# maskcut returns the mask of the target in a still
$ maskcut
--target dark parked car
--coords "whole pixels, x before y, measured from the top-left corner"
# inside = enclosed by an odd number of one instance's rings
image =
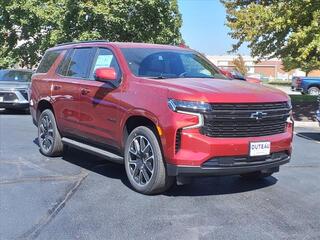
[[[0,70],[0,108],[4,108],[8,110],[14,109],[25,110],[29,109],[29,95],[28,97],[32,73],[34,73],[30,70],[20,70],[9,69],[5,70]]]
[[[298,91],[302,93],[303,94],[315,95],[319,95],[320,93],[320,77],[293,77],[292,79],[292,83],[291,87],[292,91]]]

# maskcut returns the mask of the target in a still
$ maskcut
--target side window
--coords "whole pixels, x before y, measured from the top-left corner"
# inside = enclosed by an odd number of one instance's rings
[[[71,59],[71,58],[73,51],[72,49],[69,49],[67,53],[65,55],[63,59],[59,65],[57,71],[57,73],[63,76],[66,76],[67,74],[68,69]]]
[[[44,56],[36,72],[39,73],[47,73],[58,57],[62,51],[61,50],[57,50],[55,51],[47,51]]]
[[[109,49],[101,48],[100,48],[96,57],[95,61],[93,65],[93,70],[91,74],[90,78],[93,78],[95,71],[97,68],[108,67],[108,68],[110,67],[114,68],[117,74],[118,78],[122,77],[121,76],[121,71],[116,59],[114,55]]]
[[[95,51],[93,48],[81,48],[77,49],[74,49],[66,76],[81,78],[86,78],[90,69],[93,56],[93,55]]]

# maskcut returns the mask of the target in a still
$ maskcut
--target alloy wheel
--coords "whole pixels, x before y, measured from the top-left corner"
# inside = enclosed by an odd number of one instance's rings
[[[40,121],[39,130],[39,143],[43,149],[44,150],[47,152],[49,152],[53,145],[54,141],[53,129],[53,125],[51,120],[48,115],[44,115],[41,119]]]
[[[138,185],[143,186],[149,183],[153,175],[154,171],[154,152],[150,142],[147,138],[141,135],[139,135],[134,137],[130,144],[129,151],[128,166],[129,164],[129,171],[132,178]]]

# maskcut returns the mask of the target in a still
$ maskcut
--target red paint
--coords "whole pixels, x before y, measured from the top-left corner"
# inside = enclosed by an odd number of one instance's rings
[[[116,72],[114,68],[98,68],[97,70],[96,68],[95,76],[96,80],[104,81],[105,80],[109,80],[113,81],[117,79]]]
[[[74,45],[60,46],[52,49],[66,49],[74,47],[101,47],[110,49],[115,55],[120,66],[122,74],[121,84],[116,88],[111,88],[104,82],[63,77],[57,74],[56,70],[66,51],[64,50],[47,74],[34,74],[32,81],[32,93],[31,98],[34,104],[31,108],[32,117],[36,120],[39,101],[46,101],[52,105],[58,126],[64,136],[75,135],[83,139],[110,145],[122,152],[124,145],[124,130],[127,119],[132,116],[140,116],[148,119],[161,128],[163,133],[160,138],[165,159],[170,164],[199,166],[205,161],[216,156],[231,156],[248,155],[248,142],[253,141],[271,141],[271,152],[284,151],[291,151],[292,133],[292,127],[289,123],[284,133],[271,136],[243,138],[213,138],[202,135],[198,129],[192,129],[182,130],[181,150],[175,154],[175,137],[178,129],[194,124],[198,120],[193,116],[175,112],[168,108],[168,98],[190,101],[202,101],[212,103],[263,103],[289,101],[288,95],[280,91],[259,85],[249,84],[244,81],[234,81],[214,79],[195,79],[189,78],[167,79],[150,79],[135,77],[130,71],[123,55],[119,48],[123,47],[146,48],[154,48],[154,45],[146,44],[118,43],[81,43]],[[115,79],[115,72],[110,69],[99,69],[97,75],[106,79]],[[158,45],[155,47],[169,50],[179,50],[182,48],[171,46]]]

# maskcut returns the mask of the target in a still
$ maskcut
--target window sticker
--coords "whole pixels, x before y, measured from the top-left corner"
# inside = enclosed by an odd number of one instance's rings
[[[113,57],[113,55],[99,55],[97,58],[97,59],[94,70],[98,69],[96,68],[106,67],[110,67]]]

